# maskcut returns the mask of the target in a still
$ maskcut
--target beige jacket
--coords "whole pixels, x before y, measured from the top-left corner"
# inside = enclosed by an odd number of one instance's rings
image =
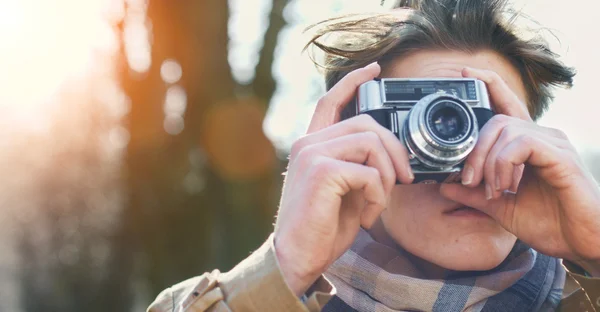
[[[272,235],[260,248],[230,271],[226,273],[221,273],[217,270],[189,279],[164,290],[148,308],[147,312],[188,312],[255,311],[266,312],[270,311],[315,312],[320,311],[323,307],[335,293],[335,288],[322,276],[311,288],[307,294],[305,300],[301,300],[293,294],[285,282],[275,254]],[[575,312],[580,311],[600,311],[600,279],[586,277],[577,273],[577,267],[565,263],[568,274],[559,311]]]

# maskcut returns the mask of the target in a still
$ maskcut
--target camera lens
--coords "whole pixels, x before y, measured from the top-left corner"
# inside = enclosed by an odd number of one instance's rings
[[[420,164],[430,169],[441,170],[447,170],[461,163],[473,149],[478,137],[478,128],[475,114],[469,105],[459,98],[445,94],[432,94],[424,97],[415,104],[406,116],[402,131],[402,139],[409,150],[415,157]]]
[[[459,105],[454,102],[445,100],[443,101],[435,102],[430,106],[426,116],[427,127],[434,138],[443,143],[458,143],[464,140],[469,134],[470,127],[467,112]]]

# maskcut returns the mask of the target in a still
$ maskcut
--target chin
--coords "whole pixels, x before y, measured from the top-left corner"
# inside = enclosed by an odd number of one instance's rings
[[[516,241],[516,237],[507,232],[500,235],[472,234],[463,236],[451,242],[446,242],[437,246],[437,248],[432,247],[426,249],[416,248],[412,252],[410,247],[405,249],[414,255],[445,269],[457,271],[485,271],[493,269],[502,263],[506,258],[512,249]]]
[[[490,219],[482,222],[450,222],[446,219],[441,219],[439,223],[429,219],[427,223],[418,221],[411,225],[402,227],[396,226],[396,220],[385,218],[381,218],[386,232],[397,245],[409,253],[424,261],[425,265],[431,264],[442,269],[457,271],[486,271],[495,268],[504,261],[514,246],[516,240],[515,236]],[[420,220],[427,220],[425,217]]]

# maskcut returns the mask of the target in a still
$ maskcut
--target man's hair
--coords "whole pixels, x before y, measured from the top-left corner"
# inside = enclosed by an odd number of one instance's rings
[[[575,73],[574,69],[566,66],[558,59],[558,55],[551,51],[546,41],[537,32],[530,38],[522,38],[521,30],[514,24],[519,14],[508,9],[507,0],[402,0],[397,2],[389,13],[351,15],[330,19],[313,26],[316,31],[306,47],[315,46],[326,53],[325,64],[321,65],[325,72],[326,87],[328,90],[349,72],[373,62],[377,61],[383,66],[391,60],[419,50],[442,49],[472,53],[483,50],[491,50],[497,52],[511,62],[519,72],[527,93],[527,103],[530,115],[535,119],[541,116],[553,98],[551,90],[553,86],[571,87]]]

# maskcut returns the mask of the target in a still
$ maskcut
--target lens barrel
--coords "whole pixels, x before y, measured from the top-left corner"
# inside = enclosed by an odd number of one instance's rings
[[[443,170],[454,166],[462,162],[472,150],[477,140],[478,134],[477,120],[473,111],[467,104],[458,98],[451,95],[441,94],[432,94],[423,98],[413,106],[404,123],[402,137],[411,153],[424,165],[432,169]]]

